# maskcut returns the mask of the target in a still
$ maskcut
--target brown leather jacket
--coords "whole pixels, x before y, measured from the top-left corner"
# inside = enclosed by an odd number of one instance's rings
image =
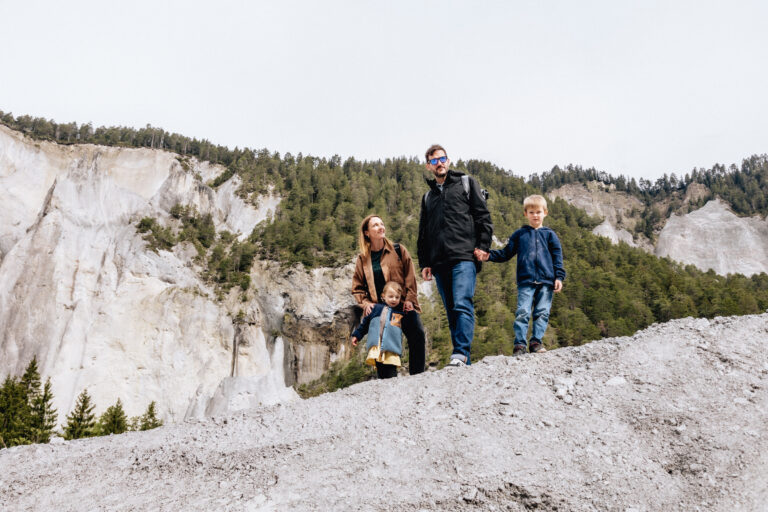
[[[401,309],[405,300],[411,301],[416,311],[421,313],[418,297],[414,266],[408,250],[400,243],[400,251],[403,259],[399,258],[392,243],[386,240],[384,250],[380,261],[385,281],[395,281],[402,285],[404,290],[404,296],[400,304]],[[369,302],[375,304],[379,302],[376,293],[372,266],[370,258],[359,254],[357,259],[353,278],[352,293],[359,305],[364,308]]]

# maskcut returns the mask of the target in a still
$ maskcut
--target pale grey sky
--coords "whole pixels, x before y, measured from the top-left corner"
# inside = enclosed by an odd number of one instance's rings
[[[0,110],[96,125],[155,126],[221,144],[285,152],[374,159],[405,155],[423,157],[424,148],[437,141],[445,146],[452,158],[484,158],[520,176],[571,163],[618,174],[655,179],[665,173],[683,174],[696,167],[735,163],[752,154],[768,153],[768,30],[768,2],[760,1],[386,1],[133,1],[129,2],[0,0]]]

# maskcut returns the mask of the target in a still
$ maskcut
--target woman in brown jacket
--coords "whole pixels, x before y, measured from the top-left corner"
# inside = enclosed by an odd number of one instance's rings
[[[413,262],[406,248],[402,245],[392,243],[385,237],[385,225],[378,215],[369,215],[362,222],[358,233],[360,252],[357,259],[353,278],[352,293],[358,303],[363,309],[363,316],[368,315],[380,298],[382,290],[386,282],[395,281],[403,287],[402,302],[400,306],[405,313],[402,323],[402,330],[408,342],[409,360],[409,373],[413,375],[423,372],[425,368],[425,332],[420,317],[420,309]]]

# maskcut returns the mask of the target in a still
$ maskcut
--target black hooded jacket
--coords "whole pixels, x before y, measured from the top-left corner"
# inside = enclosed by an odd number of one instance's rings
[[[464,173],[449,170],[441,193],[434,180],[426,180],[430,188],[426,201],[422,200],[417,251],[420,268],[451,265],[461,261],[474,261],[473,251],[476,247],[488,252],[490,246],[493,229],[491,217],[479,186],[473,177],[469,177],[469,197],[467,197],[461,178]]]

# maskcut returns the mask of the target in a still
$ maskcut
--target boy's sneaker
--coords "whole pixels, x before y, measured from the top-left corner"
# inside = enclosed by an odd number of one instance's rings
[[[513,356],[519,356],[524,355],[527,351],[526,352],[526,347],[525,345],[515,344],[513,352]]]
[[[466,363],[462,360],[458,358],[452,358],[446,366],[447,367],[462,367],[466,366]]]
[[[542,343],[538,342],[534,342],[530,344],[530,352],[533,353],[537,353],[546,352],[546,350]]]

